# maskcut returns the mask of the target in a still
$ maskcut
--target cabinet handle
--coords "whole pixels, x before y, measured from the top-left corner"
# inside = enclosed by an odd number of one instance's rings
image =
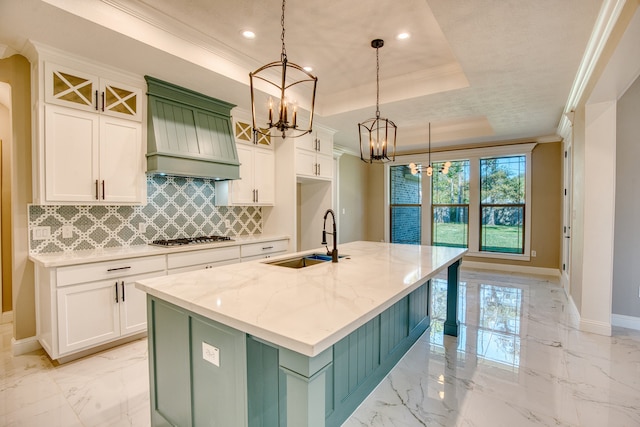
[[[123,267],[113,268],[107,269],[107,272],[110,272],[124,270],[129,269],[132,267],[130,266],[127,266]]]
[[[102,92],[102,110],[104,113],[105,109],[105,92]]]
[[[256,197],[255,193],[256,191],[254,188],[252,191],[252,202],[255,202],[256,201]]]
[[[255,203],[256,201],[256,203],[259,202],[259,191],[257,188],[255,191],[256,197]]]
[[[321,151],[321,141],[318,137],[317,142],[317,150],[318,152]]]
[[[99,92],[97,89],[95,92],[95,110],[98,111],[99,109],[98,104]]]
[[[105,180],[102,180],[102,199],[105,200]]]
[[[125,282],[123,281],[121,282],[122,292],[122,302],[125,302]]]
[[[119,303],[118,288],[118,283],[116,280],[115,287],[115,302],[118,303]]]
[[[99,200],[99,182],[97,179],[95,182],[95,190],[96,200]]]
[[[318,177],[321,173],[321,164],[318,163],[318,175],[317,173]]]
[[[266,250],[273,249],[273,246],[269,246],[265,247],[262,247],[262,250]]]

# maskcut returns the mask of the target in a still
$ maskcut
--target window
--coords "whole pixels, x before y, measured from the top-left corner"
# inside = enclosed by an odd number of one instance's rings
[[[526,161],[525,156],[512,156],[508,157],[497,157],[480,159],[480,214],[481,221],[480,232],[480,251],[523,254],[524,250],[525,193],[525,183]]]
[[[399,214],[401,209],[411,209],[413,214],[422,213],[423,218],[401,222],[410,225],[412,230],[421,229],[421,243],[426,245],[468,248],[468,255],[476,257],[508,259],[522,261],[530,260],[531,196],[531,158],[536,142],[501,146],[464,149],[431,153],[434,172],[430,178],[425,174],[418,175],[422,180],[419,184],[413,180],[413,185],[422,185],[422,192],[413,189],[413,195],[425,195],[423,200],[407,202],[399,200],[392,187],[388,203],[392,206],[386,217],[387,224],[394,224],[395,231],[399,232]],[[398,185],[399,178],[394,168],[403,168],[402,180],[411,180],[408,167],[388,164],[387,177]],[[398,156],[395,162],[424,164],[429,157],[425,154]],[[452,162],[447,175],[438,173],[445,161]],[[405,241],[392,233],[387,236],[388,241]],[[420,207],[424,203],[428,208],[421,212]]]
[[[422,200],[421,181],[420,175],[411,175],[410,169],[406,166],[390,166],[390,234],[392,243],[400,243],[421,244],[421,204]]]
[[[469,160],[452,161],[448,174],[435,173],[432,177],[432,207],[431,211],[432,225],[432,245],[439,246],[468,247],[469,225]],[[439,172],[445,163],[433,163],[434,170]]]

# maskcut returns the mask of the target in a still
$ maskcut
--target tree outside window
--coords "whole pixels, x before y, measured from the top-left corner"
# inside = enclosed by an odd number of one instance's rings
[[[480,239],[480,250],[490,252],[524,254],[525,194],[526,156],[510,156],[480,159],[480,216],[481,220]]]
[[[468,247],[469,223],[469,160],[452,161],[447,175],[435,172],[432,178],[432,245],[437,246]],[[439,171],[445,163],[433,163],[434,171]]]

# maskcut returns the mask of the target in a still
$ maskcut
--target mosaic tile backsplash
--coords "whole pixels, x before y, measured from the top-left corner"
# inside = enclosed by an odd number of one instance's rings
[[[29,229],[30,253],[35,254],[140,245],[147,244],[155,240],[204,235],[223,235],[233,237],[262,233],[262,213],[260,207],[218,207],[214,205],[215,190],[214,181],[207,179],[165,176],[156,175],[147,177],[147,206],[68,206],[34,205],[29,206]],[[51,232],[49,238],[42,240],[33,240],[32,227],[49,226]],[[72,238],[63,238],[62,226],[72,226]],[[139,231],[141,223],[146,224],[145,233]]]

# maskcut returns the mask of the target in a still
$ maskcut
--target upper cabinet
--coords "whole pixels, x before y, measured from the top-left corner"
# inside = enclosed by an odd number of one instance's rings
[[[141,104],[144,89],[79,71],[50,62],[46,62],[44,74],[45,90],[45,101],[50,104],[55,104],[137,121],[141,121],[142,117]]]
[[[142,126],[144,112],[142,100],[144,92],[144,80],[75,58],[68,58],[69,65],[62,65],[66,58],[57,51],[53,54],[46,50],[40,51],[32,73],[39,83],[37,88],[34,109],[37,124],[37,136],[34,140],[34,176],[34,202],[40,204],[143,204],[146,200],[146,181],[144,160],[146,131]]]
[[[333,137],[331,133],[319,129],[310,134],[305,135],[296,139],[296,176],[303,178],[307,178],[329,180],[333,178],[333,162],[332,158],[333,148]]]
[[[222,206],[238,205],[247,206],[272,206],[275,202],[275,158],[271,143],[271,137],[257,133],[255,139],[252,129],[251,120],[235,109],[233,120],[234,134],[240,167],[240,180],[216,181],[216,195],[215,200],[217,205]]]

